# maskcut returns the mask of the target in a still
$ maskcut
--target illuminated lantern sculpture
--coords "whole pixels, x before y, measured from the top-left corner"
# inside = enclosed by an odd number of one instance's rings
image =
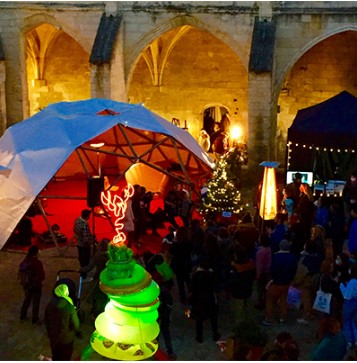
[[[91,337],[91,346],[99,354],[108,358],[118,360],[141,360],[146,359],[154,355],[158,348],[157,336],[159,335],[159,326],[157,322],[159,302],[159,287],[152,279],[149,273],[133,259],[133,251],[125,245],[125,235],[122,231],[123,225],[120,220],[125,216],[126,202],[133,192],[131,184],[123,190],[122,197],[115,195],[113,199],[109,191],[102,193],[102,203],[117,216],[115,224],[117,234],[108,246],[109,260],[106,267],[100,275],[100,289],[109,296],[109,301],[104,310],[95,320],[96,329]]]
[[[279,162],[265,161],[259,164],[260,166],[264,166],[264,173],[263,182],[261,190],[261,196],[259,214],[263,221],[266,220],[272,220],[276,217],[277,211],[277,197],[276,180],[275,169],[279,166]]]

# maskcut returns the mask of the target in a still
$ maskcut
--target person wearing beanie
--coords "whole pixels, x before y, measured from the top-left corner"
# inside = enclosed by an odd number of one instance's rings
[[[271,326],[273,323],[273,308],[279,300],[280,323],[285,322],[287,314],[287,295],[290,284],[294,277],[297,270],[297,259],[289,250],[290,244],[288,240],[284,239],[279,244],[279,251],[273,254],[272,259],[270,273],[271,271],[271,279],[267,286],[266,300],[265,317],[262,323],[266,326]]]
[[[75,337],[81,338],[82,336],[80,330],[80,324],[77,312],[73,302],[69,295],[69,287],[65,284],[60,284],[54,288],[52,296],[46,307],[45,314],[45,324],[51,347],[52,355],[52,360],[63,361],[70,361],[72,357]]]
[[[39,247],[32,245],[28,250],[26,258],[20,263],[18,275],[24,290],[25,296],[21,309],[20,318],[22,321],[26,319],[28,309],[32,301],[32,323],[35,324],[40,323],[39,316],[39,312],[40,304],[42,293],[42,282],[45,278],[45,274],[42,262],[38,259]]]

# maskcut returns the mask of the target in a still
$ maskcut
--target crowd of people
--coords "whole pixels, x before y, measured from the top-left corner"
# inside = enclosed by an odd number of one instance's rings
[[[161,308],[159,314],[160,325],[170,359],[176,359],[170,336],[171,306],[175,303],[171,289],[176,285],[180,302],[188,317],[196,319],[196,340],[199,345],[208,337],[204,321],[210,321],[212,341],[219,341],[221,337],[220,331],[219,306],[221,299],[229,299],[232,318],[237,325],[256,315],[253,310],[264,311],[264,320],[259,323],[263,326],[286,323],[289,318],[289,295],[292,288],[299,293],[301,308],[296,324],[308,327],[312,320],[318,319],[320,323],[315,349],[311,352],[311,360],[342,360],[348,350],[357,347],[357,205],[353,192],[353,183],[348,184],[344,193],[344,205],[326,203],[324,194],[315,203],[308,185],[301,182],[301,175],[296,173],[294,183],[285,187],[280,210],[273,223],[266,224],[259,231],[248,211],[240,217],[239,223],[228,225],[217,222],[214,218],[206,220],[191,219],[192,201],[181,183],[177,183],[164,199],[164,209],[155,217],[150,211],[151,196],[141,186],[136,186],[130,207],[133,215],[134,231],[130,236],[127,230],[128,246],[140,243],[140,236],[150,227],[154,235],[159,224],[166,220],[171,224],[167,235],[162,238],[161,251],[157,255],[145,250],[143,261],[139,260],[151,274],[160,287]],[[50,339],[53,358],[69,360],[73,350],[74,337],[80,335],[73,302],[65,283],[54,288],[52,298],[46,309],[45,321]],[[74,225],[82,277],[95,266],[98,274],[93,278],[98,281],[100,272],[105,266],[108,256],[106,252],[108,240],[96,243],[88,224],[90,210],[84,210]],[[33,307],[32,323],[37,323],[41,284],[45,276],[37,257],[38,250],[31,247],[23,265],[34,263],[38,277],[34,286],[24,286],[25,296],[20,318],[25,319],[32,299]],[[260,360],[298,360],[298,346],[288,331],[283,333],[266,345]],[[93,315],[97,316],[104,308],[108,298],[98,288],[94,296]],[[327,310],[322,314],[315,306],[315,297],[320,290],[329,297]],[[56,315],[68,334],[68,340],[57,341],[53,320]],[[242,359],[242,351],[236,350],[242,360],[249,360],[249,344]]]
[[[342,361],[349,349],[357,348],[357,291],[356,287],[357,279],[357,252],[355,248],[357,220],[357,205],[351,196],[352,191],[344,191],[346,206],[338,201],[331,201],[328,205],[326,196],[322,195],[315,202],[308,184],[301,182],[301,174],[297,173],[293,182],[285,187],[280,210],[273,223],[265,224],[260,232],[252,221],[250,214],[246,213],[240,222],[234,225],[223,225],[214,220],[201,221],[194,219],[189,225],[177,228],[176,237],[164,241],[162,255],[174,272],[180,300],[187,310],[189,315],[196,319],[196,339],[199,344],[204,340],[203,320],[210,320],[213,340],[219,339],[219,302],[222,297],[231,299],[231,313],[236,324],[254,315],[253,309],[263,310],[265,315],[262,325],[284,324],[289,318],[289,291],[298,291],[300,314],[295,323],[308,328],[312,321],[319,321],[320,327],[315,349],[311,353],[311,360],[325,360],[329,356]],[[328,298],[327,307],[323,312],[316,304],[316,297],[320,291]],[[344,210],[348,211],[349,215],[345,217]],[[295,343],[294,354],[298,351]]]

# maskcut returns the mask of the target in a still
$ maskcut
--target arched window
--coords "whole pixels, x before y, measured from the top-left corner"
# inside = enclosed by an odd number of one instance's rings
[[[222,105],[209,105],[211,106],[205,108],[203,112],[203,129],[205,129],[210,136],[214,131],[214,123],[216,122],[220,122],[225,114],[228,114],[228,109]]]

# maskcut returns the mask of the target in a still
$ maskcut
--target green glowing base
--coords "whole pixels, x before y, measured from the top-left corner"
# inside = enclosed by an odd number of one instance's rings
[[[110,359],[127,361],[131,361],[142,360],[152,357],[156,352],[158,348],[158,342],[156,339],[152,341],[146,343],[138,344],[126,344],[109,340],[99,334],[97,330],[92,334],[90,341],[92,347],[95,351],[101,355]]]

